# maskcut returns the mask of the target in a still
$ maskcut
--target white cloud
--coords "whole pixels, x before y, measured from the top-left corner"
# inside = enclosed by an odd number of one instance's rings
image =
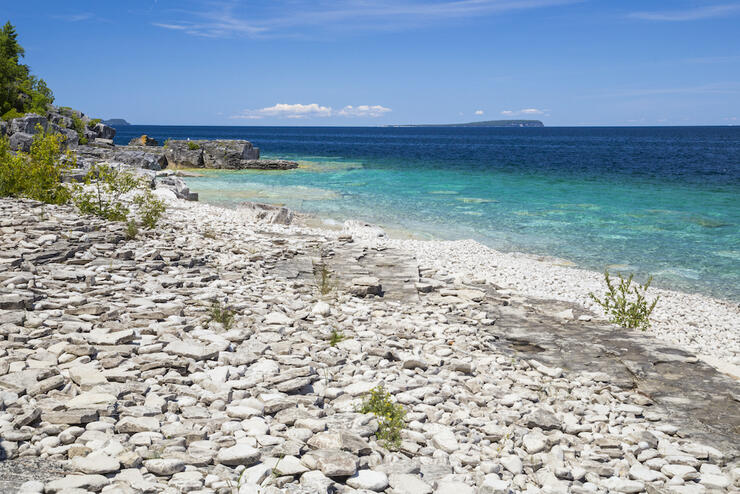
[[[337,115],[352,117],[362,117],[366,116],[375,117],[379,117],[391,111],[391,109],[378,105],[360,105],[355,107],[348,105],[337,112]]]
[[[629,17],[645,20],[675,22],[690,21],[720,17],[740,11],[740,5],[734,4],[726,4],[722,5],[715,5],[683,10],[640,12],[631,13]]]
[[[476,110],[475,113],[475,115],[483,115],[484,113],[484,111],[482,110]]]
[[[501,114],[507,116],[518,116],[523,115],[527,116],[538,115],[543,115],[550,110],[544,110],[533,108],[524,108],[526,109],[514,110],[505,110],[501,111]]]
[[[379,117],[393,110],[379,105],[360,105],[356,106],[348,105],[337,111],[330,107],[320,105],[316,103],[308,104],[290,104],[280,103],[273,106],[255,110],[246,110],[239,114],[230,117],[240,119],[260,119],[266,117],[297,119],[338,116],[347,117]]]

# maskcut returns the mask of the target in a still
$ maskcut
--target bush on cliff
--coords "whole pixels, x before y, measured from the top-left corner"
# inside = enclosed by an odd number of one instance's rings
[[[18,35],[13,25],[8,21],[0,30],[0,114],[5,121],[29,112],[33,112],[45,115],[48,105],[54,102],[53,95],[44,80],[32,75],[29,67],[20,61],[26,53],[17,40]]]
[[[23,197],[33,199],[52,204],[63,204],[69,202],[72,196],[72,190],[61,182],[65,171],[75,165],[77,159],[69,152],[63,152],[64,136],[54,133],[46,133],[38,126],[38,131],[31,146],[29,153],[19,152],[15,153],[10,150],[8,140],[4,138],[0,139],[0,197]]]

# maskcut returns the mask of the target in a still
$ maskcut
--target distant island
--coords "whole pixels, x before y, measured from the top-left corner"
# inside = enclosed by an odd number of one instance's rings
[[[491,120],[487,121],[473,122],[466,123],[444,124],[426,124],[394,125],[391,127],[544,127],[543,122],[538,120]]]
[[[118,119],[114,118],[114,119],[103,120],[102,123],[109,126],[113,127],[122,126],[128,126],[132,125],[125,120],[123,119]]]

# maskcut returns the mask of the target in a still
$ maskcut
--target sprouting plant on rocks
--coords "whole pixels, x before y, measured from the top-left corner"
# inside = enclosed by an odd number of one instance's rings
[[[134,198],[134,202],[138,207],[138,214],[141,222],[144,227],[151,229],[155,228],[166,209],[164,202],[160,199],[156,198],[149,189],[145,189],[144,192],[138,195]]]
[[[273,477],[276,478],[281,476],[280,472],[278,468],[279,465],[285,455],[281,454],[278,458],[276,463],[274,467],[272,468],[271,472]]]
[[[130,219],[129,219],[126,224],[126,238],[129,240],[135,239],[139,233],[137,225],[135,221]]]
[[[326,263],[322,261],[320,264],[314,264],[313,269],[314,275],[318,289],[321,295],[328,295],[334,288],[333,279],[333,275]]]
[[[113,221],[127,221],[129,209],[121,197],[141,186],[139,180],[131,174],[104,163],[91,167],[85,178],[85,184],[90,187],[81,190],[75,198],[75,203],[82,213],[95,215]]]
[[[391,450],[396,450],[400,447],[401,441],[401,431],[405,426],[405,419],[406,411],[403,406],[393,401],[390,393],[387,392],[382,385],[378,385],[370,391],[369,395],[363,403],[359,410],[360,413],[371,413],[377,417],[379,421],[379,427],[376,435],[377,439],[383,443],[385,447]]]
[[[214,230],[210,228],[206,228],[202,234],[204,238],[215,239],[217,238],[217,236]]]
[[[645,296],[652,281],[652,275],[643,286],[638,283],[632,283],[633,273],[626,279],[619,274],[619,282],[616,286],[611,279],[608,270],[605,270],[605,281],[608,289],[603,299],[599,298],[592,293],[589,294],[592,299],[603,308],[604,312],[610,316],[610,322],[626,328],[647,330],[650,326],[649,318],[659,299],[657,296],[650,304]]]
[[[190,141],[189,140],[187,144],[189,150],[196,150],[200,149],[200,147],[197,143]]]
[[[335,330],[332,331],[329,342],[330,346],[334,347],[339,343],[345,340],[346,336],[341,332],[340,332],[335,329]]]
[[[166,208],[163,201],[155,197],[145,182],[131,173],[103,163],[91,167],[85,178],[86,188],[80,188],[73,200],[82,213],[95,215],[113,221],[129,221],[129,207],[123,196],[137,190],[139,192],[133,199],[141,224],[146,228],[154,229]]]
[[[210,320],[216,322],[221,323],[225,330],[229,330],[233,325],[235,311],[231,309],[223,303],[219,302],[215,302],[211,305],[210,312]]]

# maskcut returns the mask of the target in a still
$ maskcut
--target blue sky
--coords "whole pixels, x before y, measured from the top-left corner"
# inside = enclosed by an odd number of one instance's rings
[[[672,125],[740,124],[740,1],[458,0],[212,1],[208,0],[88,2],[3,1],[2,16],[17,26],[31,70],[47,80],[59,104],[76,107],[95,117],[121,117],[138,124],[250,125],[368,125],[459,122],[508,118],[537,118],[549,125]]]

